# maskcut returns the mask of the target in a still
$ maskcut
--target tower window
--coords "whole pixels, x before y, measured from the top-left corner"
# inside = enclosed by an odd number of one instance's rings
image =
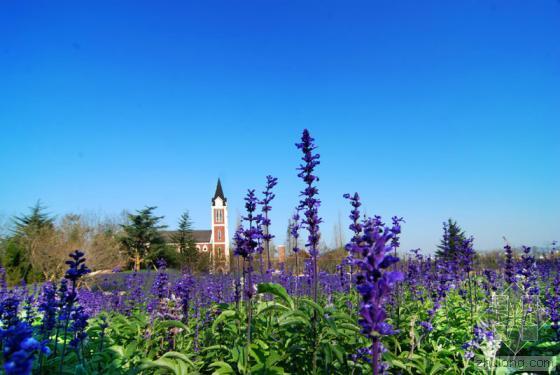
[[[222,223],[223,221],[223,211],[221,210],[216,210],[216,222],[218,223]]]
[[[218,229],[217,233],[217,237],[220,242],[222,239],[222,230],[220,229]]]

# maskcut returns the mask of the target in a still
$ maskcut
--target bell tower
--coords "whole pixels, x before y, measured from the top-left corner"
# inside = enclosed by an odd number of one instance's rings
[[[228,221],[227,200],[224,195],[220,179],[218,180],[214,196],[211,201],[212,235],[211,234],[212,248],[212,272],[217,273],[224,273],[229,272],[229,262],[230,258],[229,249]]]

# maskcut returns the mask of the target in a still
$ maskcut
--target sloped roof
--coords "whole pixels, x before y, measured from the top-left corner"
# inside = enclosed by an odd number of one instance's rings
[[[218,180],[215,193],[213,198],[212,199],[212,203],[215,204],[215,202],[216,198],[220,197],[225,204],[227,201],[227,200],[224,195],[220,179],[218,179]]]
[[[211,239],[212,230],[193,230],[192,232],[194,239],[196,243],[209,243]],[[179,232],[177,231],[162,231],[162,234],[164,238],[167,243],[173,243],[173,237]]]

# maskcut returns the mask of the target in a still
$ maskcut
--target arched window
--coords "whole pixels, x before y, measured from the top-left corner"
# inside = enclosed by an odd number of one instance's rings
[[[222,231],[223,230],[219,229],[217,231],[217,237],[218,241],[221,241],[222,239]]]

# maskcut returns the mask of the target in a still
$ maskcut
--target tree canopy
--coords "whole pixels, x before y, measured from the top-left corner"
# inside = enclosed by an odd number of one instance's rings
[[[196,247],[196,242],[193,235],[192,224],[188,211],[185,211],[181,216],[178,225],[178,229],[171,238],[178,247],[178,248],[182,265],[192,272],[198,263],[198,251]]]
[[[449,218],[447,222],[444,222],[443,227],[444,233],[441,240],[436,253],[436,257],[448,260],[456,259],[462,250],[463,246],[466,239],[466,236],[463,230],[455,220]]]
[[[143,263],[150,260],[154,261],[157,257],[164,249],[165,245],[165,241],[160,231],[168,226],[160,224],[164,216],[155,216],[153,212],[157,207],[153,206],[148,206],[143,209],[138,210],[136,214],[128,214],[128,223],[122,225],[124,233],[121,239],[121,243],[134,265],[134,269],[138,271]]]

